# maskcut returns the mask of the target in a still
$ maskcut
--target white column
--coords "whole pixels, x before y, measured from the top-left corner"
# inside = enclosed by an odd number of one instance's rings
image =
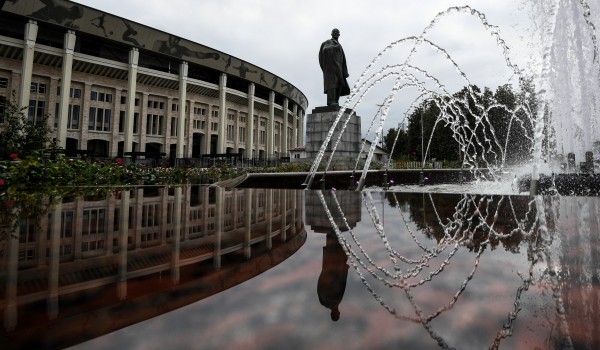
[[[295,102],[292,108],[292,120],[291,141],[291,147],[293,148],[298,147],[298,106]]]
[[[305,208],[306,199],[305,192],[307,191],[295,191],[296,195],[296,212],[297,212],[296,216],[296,220],[294,221],[295,229],[300,230],[304,227],[304,223],[306,222],[305,211],[306,213]]]
[[[33,63],[37,33],[38,29],[37,22],[31,19],[25,26],[24,44],[23,51],[22,67],[20,88],[19,103],[20,110],[21,109],[29,106],[32,73],[33,69]]]
[[[251,258],[251,231],[252,227],[251,224],[251,220],[253,209],[253,205],[252,199],[254,191],[247,188],[242,191],[244,191],[244,202],[245,206],[244,215],[244,225],[245,229],[244,242],[244,255],[247,259]]]
[[[92,83],[86,80],[82,93],[82,108],[80,118],[80,124],[79,137],[78,148],[83,149],[87,149],[87,142],[84,141],[89,140],[88,119],[83,116],[88,116],[91,101],[90,100],[92,87]]]
[[[176,158],[184,158],[185,156],[184,152],[185,128],[185,118],[187,91],[187,85],[188,63],[183,61],[180,65],[179,97],[178,125],[177,143],[176,154]]]
[[[171,96],[166,96],[167,99],[165,112],[164,137],[160,137],[163,139],[163,146],[162,151],[166,153],[168,157],[169,155],[170,146],[172,139],[171,135],[174,131],[171,127],[171,123],[173,116],[172,112],[172,107],[174,103],[174,98]],[[179,118],[179,107],[178,110],[175,114],[177,115],[177,121]],[[175,130],[176,134],[179,128],[180,127],[176,126]],[[177,156],[177,153],[174,155]]]
[[[174,206],[173,229],[173,233],[171,242],[172,248],[171,271],[171,280],[174,285],[178,284],[180,280],[180,236],[182,228],[181,211],[182,213],[182,187],[175,187]],[[189,189],[190,185],[185,187]]]
[[[300,111],[299,120],[299,138],[298,136],[299,141],[299,145],[300,147],[304,146],[304,110],[302,110]]]
[[[60,91],[60,108],[58,118],[58,127],[57,136],[58,146],[65,148],[66,146],[67,125],[68,117],[70,92],[72,73],[72,68],[74,49],[76,38],[74,31],[69,30],[64,37],[64,50],[62,66],[62,73]]]
[[[167,210],[169,202],[169,191],[167,187],[164,187],[161,191],[161,215],[160,213],[161,220],[159,224],[160,226],[160,245],[164,245],[167,240],[167,230],[173,226],[167,224],[168,220],[168,210]]]
[[[212,129],[212,124],[213,120],[212,115],[214,109],[212,104],[211,103],[208,107],[207,114],[206,118],[205,118],[207,125],[206,124],[205,150],[204,154],[209,154],[211,153],[211,149]]]
[[[133,48],[129,54],[128,88],[127,93],[124,132],[124,152],[132,152],[133,132],[133,127],[135,108],[136,87],[139,53],[138,48]],[[142,120],[143,116],[140,115],[138,122],[138,128],[141,128]]]
[[[296,234],[296,222],[297,220],[296,213],[298,209],[298,201],[297,199],[298,195],[298,191],[294,190],[292,190],[291,211],[291,224],[292,222],[291,230],[291,234],[294,235]]]
[[[60,114],[60,110],[56,111],[56,110],[52,111],[48,110],[45,112],[52,114],[55,118],[48,118],[46,121],[47,124],[53,132],[51,137],[55,139],[55,143],[59,141],[58,134],[58,127],[60,126],[59,119]],[[58,92],[60,82],[61,78],[52,76],[54,77],[50,77],[49,90],[47,91],[53,91]],[[47,102],[47,106],[55,106],[60,103],[61,97],[54,93],[50,93],[48,97]],[[55,128],[55,124],[57,125]]]
[[[227,113],[226,108],[227,80],[227,76],[224,72],[220,77],[219,86],[219,111],[218,140],[217,153],[221,154],[225,154],[226,129]]]
[[[283,131],[282,129],[280,133],[281,143],[280,151],[281,149],[281,157],[285,157],[288,156],[288,120],[289,114],[288,116],[289,99],[286,97],[283,102]]]
[[[59,277],[60,255],[60,241],[62,221],[61,219],[62,209],[62,202],[56,204],[50,212],[52,216],[52,223],[50,235],[51,239],[50,242],[50,251],[48,271],[48,289],[47,312],[49,319],[56,319],[59,313],[59,305],[58,301],[59,297]]]
[[[113,254],[114,243],[114,239],[117,238],[118,231],[115,231],[113,225],[111,225],[107,228],[106,241],[104,255],[107,256],[112,256]],[[115,215],[116,199],[112,198],[109,200],[107,200],[107,205],[106,218],[107,222],[113,223],[115,219]],[[115,152],[110,154],[117,154]],[[118,214],[117,217],[118,219]]]
[[[142,92],[141,106],[139,119],[138,122],[139,134],[138,141],[138,147],[137,151],[145,151],[146,142],[147,136],[148,124],[148,120],[147,116],[149,107],[148,108],[149,92]]]
[[[248,89],[248,111],[246,127],[247,125],[246,149],[246,158],[253,158],[253,154],[252,151],[254,147],[254,143],[255,141],[253,137],[254,135],[253,131],[254,127],[254,105],[255,85],[252,83],[250,83]]]
[[[267,199],[266,208],[267,226],[265,240],[267,250],[272,250],[272,242],[273,222],[275,215],[273,211],[273,189],[267,189],[266,192],[266,201]]]
[[[19,251],[19,228],[17,224],[15,229],[12,235],[7,236],[5,243],[6,264],[6,268],[4,312],[4,327],[6,331],[11,331],[15,329],[18,319],[18,312],[17,308],[18,302],[17,294],[19,265],[18,261]],[[10,210],[15,211],[15,209]]]
[[[130,190],[124,190],[121,195],[120,208],[119,228],[120,230],[119,242],[118,269],[117,294],[119,300],[124,300],[127,296],[127,274],[128,246],[129,224]]]
[[[279,190],[280,198],[280,204],[282,216],[281,219],[281,235],[280,233],[281,240],[285,242],[287,239],[287,205],[287,196],[288,190],[286,189],[281,189]]]
[[[73,245],[74,259],[78,262],[82,259],[82,254],[81,247],[82,243],[83,221],[82,219],[84,210],[84,202],[83,197],[79,197],[75,199],[75,209],[74,207],[75,215],[74,219],[75,225],[75,231],[73,231],[78,233],[76,235],[74,232],[74,247]]]
[[[141,224],[143,216],[144,197],[143,193],[144,189],[142,188],[138,188],[134,190],[135,192],[135,206],[134,204],[135,215],[133,225],[133,234],[135,238],[134,243],[134,250],[140,249],[141,245]]]
[[[215,221],[214,249],[213,262],[213,267],[218,270],[221,268],[221,242],[223,233],[224,225],[223,226],[224,218],[223,211],[224,199],[223,201],[224,189],[219,186],[215,187],[216,197],[216,202],[215,206],[216,210]]]
[[[112,119],[111,124],[111,132],[110,130],[111,139],[109,149],[109,157],[116,157],[118,154],[118,146],[120,137],[119,126],[120,121],[122,104],[121,103],[121,96],[127,96],[125,91],[125,95],[123,95],[125,90],[122,88],[115,88],[114,93],[114,110]],[[125,122],[125,119],[123,119],[123,126]],[[124,131],[124,125],[122,130]],[[122,116],[125,118],[125,115]]]
[[[274,154],[274,122],[275,98],[275,94],[272,90],[269,95],[269,120],[267,128],[267,157],[272,158]]]

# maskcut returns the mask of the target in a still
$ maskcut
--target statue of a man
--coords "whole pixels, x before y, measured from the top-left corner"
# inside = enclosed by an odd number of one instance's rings
[[[323,72],[324,86],[324,91],[327,95],[327,106],[339,106],[339,97],[349,95],[350,89],[346,79],[349,75],[348,73],[345,55],[343,49],[338,40],[340,33],[338,29],[333,29],[331,33],[332,38],[322,43],[319,52],[319,63]]]

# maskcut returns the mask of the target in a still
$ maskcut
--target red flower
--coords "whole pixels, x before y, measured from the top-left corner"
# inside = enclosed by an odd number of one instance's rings
[[[124,160],[122,158],[118,158],[117,160],[117,164],[121,166],[124,165]]]
[[[3,179],[0,179],[0,186],[4,185],[5,183]]]
[[[12,159],[18,159],[18,154],[16,153],[12,153],[8,156]]]

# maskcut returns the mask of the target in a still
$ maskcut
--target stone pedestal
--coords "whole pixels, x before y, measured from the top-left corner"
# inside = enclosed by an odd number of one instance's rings
[[[341,232],[345,232],[356,227],[357,223],[361,221],[361,210],[362,206],[361,193],[356,191],[322,191],[326,205],[330,211],[335,223]],[[324,233],[333,233],[334,231],[321,201],[316,191],[306,191],[305,198],[306,224],[315,232]],[[338,204],[341,209],[341,213],[338,208]]]
[[[339,112],[339,107],[327,106],[314,108],[311,114],[307,115],[306,128],[306,150],[307,158],[314,159],[317,155],[331,128]],[[352,115],[333,156],[332,165],[353,165],[359,155],[361,140],[361,121],[360,117],[356,115]],[[353,111],[349,109],[346,109],[342,118],[334,131],[330,142],[326,149],[325,155],[323,160],[327,160],[331,155],[336,140],[343,126],[345,120]]]

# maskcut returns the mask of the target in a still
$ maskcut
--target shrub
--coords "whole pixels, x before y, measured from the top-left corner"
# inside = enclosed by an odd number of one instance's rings
[[[12,101],[7,101],[3,117],[4,123],[0,125],[0,160],[5,159],[25,158],[29,156],[39,154],[48,147],[51,143],[48,137],[50,129],[47,123],[48,116],[44,116],[42,120],[38,120],[34,122],[28,121],[25,112],[27,107],[19,109],[15,101],[15,94],[13,91]]]

